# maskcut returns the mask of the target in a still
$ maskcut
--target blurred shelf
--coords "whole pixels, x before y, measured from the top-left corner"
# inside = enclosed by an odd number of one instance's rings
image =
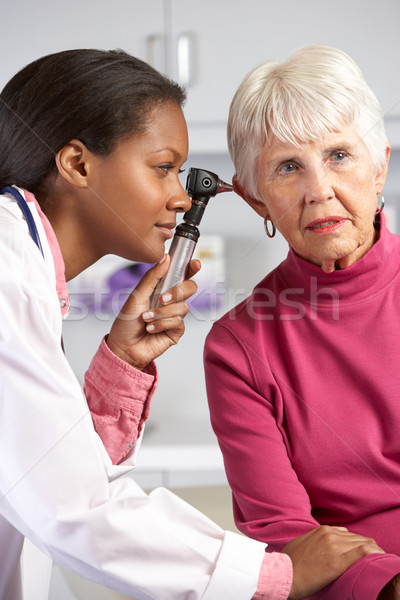
[[[202,419],[175,419],[170,422],[164,422],[159,426],[153,423],[146,426],[138,459],[138,466],[131,474],[132,478],[145,489],[151,489],[158,486],[173,487],[195,487],[207,485],[221,485],[226,483],[226,477],[221,452],[208,420]]]

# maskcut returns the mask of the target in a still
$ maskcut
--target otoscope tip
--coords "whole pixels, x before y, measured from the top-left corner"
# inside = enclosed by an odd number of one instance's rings
[[[219,193],[233,191],[233,185],[225,182],[220,179],[219,179],[216,193],[218,194]]]

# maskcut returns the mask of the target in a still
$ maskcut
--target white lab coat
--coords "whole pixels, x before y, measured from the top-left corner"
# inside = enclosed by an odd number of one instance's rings
[[[45,254],[45,261],[29,235],[27,225],[16,202],[8,197],[0,196],[0,541],[0,600],[46,600],[48,592],[50,558],[83,577],[139,599],[180,600],[247,600],[255,593],[265,545],[231,532],[225,532],[206,517],[167,490],[160,487],[147,496],[130,477],[122,477],[132,466],[134,456],[126,463],[116,466],[112,464],[93,426],[84,395],[64,355],[60,344],[62,323],[51,254],[35,205],[29,204],[37,224]],[[21,561],[21,552],[25,537],[32,542]]]

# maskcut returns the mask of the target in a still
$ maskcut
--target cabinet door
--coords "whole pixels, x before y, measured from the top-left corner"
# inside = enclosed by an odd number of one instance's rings
[[[111,49],[120,48],[148,61],[150,51],[155,55],[154,61],[161,70],[163,66],[162,48],[164,19],[163,14],[163,0],[116,0],[112,3],[108,0],[68,0],[68,2],[59,2],[52,0],[20,0],[8,3],[2,12],[2,30],[0,40],[0,87],[4,85],[15,72],[33,60],[48,53],[75,48],[94,48]]]
[[[197,3],[186,0],[169,0],[171,4],[171,37],[175,46],[175,56],[174,77],[179,73],[176,52],[179,37],[186,33],[191,39],[194,54],[192,58],[193,72],[186,112],[188,122],[225,121],[232,96],[243,77],[252,67],[265,60],[282,60],[298,47],[311,44],[321,44],[335,46],[350,54],[360,66],[367,81],[376,94],[387,116],[400,117],[400,38],[398,30],[400,21],[400,2],[396,0],[382,0],[378,3],[372,0],[338,0],[328,3],[317,0],[287,0],[283,2],[268,0],[203,0]]]

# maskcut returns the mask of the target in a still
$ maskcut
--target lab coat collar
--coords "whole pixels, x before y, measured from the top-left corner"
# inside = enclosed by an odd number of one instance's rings
[[[49,221],[43,212],[38,202],[33,194],[26,190],[22,190],[26,201],[28,204],[33,204],[37,212],[43,227],[44,233],[50,249],[54,265],[57,292],[60,303],[61,313],[64,320],[70,314],[70,304],[65,274],[65,266],[60,247],[54,231]]]

